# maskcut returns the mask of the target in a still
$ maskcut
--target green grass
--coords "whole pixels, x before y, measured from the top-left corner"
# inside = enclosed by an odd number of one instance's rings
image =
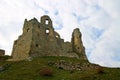
[[[53,66],[50,66],[47,64],[49,60],[50,61],[64,60],[69,62],[78,63],[78,62],[85,63],[85,61],[76,59],[77,58],[73,58],[59,57],[52,57],[48,56],[50,57],[39,57],[35,58],[31,61],[20,61],[14,62],[4,61],[0,61],[0,65],[9,64],[7,63],[11,64],[10,67],[5,70],[6,71],[0,72],[0,80],[120,80],[120,69],[118,68],[103,68],[104,73],[97,73],[97,70],[95,69],[86,70],[82,71],[75,71],[72,73],[69,72],[71,71],[60,69],[59,69]],[[41,68],[43,67],[45,66],[52,69],[53,71],[53,76],[41,76],[39,73]]]

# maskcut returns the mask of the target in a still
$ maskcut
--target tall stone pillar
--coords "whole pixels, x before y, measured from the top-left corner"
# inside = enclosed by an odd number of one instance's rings
[[[80,59],[84,59],[87,60],[87,58],[85,52],[85,47],[83,45],[82,38],[81,40],[82,35],[79,29],[80,28],[76,28],[76,30],[75,28],[72,34],[72,40],[71,40],[73,52],[76,52]]]

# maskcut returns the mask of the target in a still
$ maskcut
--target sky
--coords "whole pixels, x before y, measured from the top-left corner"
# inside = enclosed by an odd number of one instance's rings
[[[0,49],[5,49],[6,51],[6,55],[11,55],[14,39],[15,41],[22,32],[23,24],[25,19],[29,20],[35,17],[36,18],[40,21],[40,17],[44,15],[49,15],[53,22],[53,26],[55,29],[61,36],[66,41],[71,41],[71,36],[73,29],[78,28],[80,28],[81,34],[82,32],[82,37],[83,43],[86,49],[86,54],[90,62],[98,64],[102,66],[111,67],[120,67],[120,32],[119,34],[120,28],[120,7],[119,9],[120,0],[1,0],[0,3]]]

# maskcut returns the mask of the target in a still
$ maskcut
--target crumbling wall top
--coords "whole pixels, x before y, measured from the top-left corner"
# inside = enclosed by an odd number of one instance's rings
[[[41,17],[41,24],[43,24],[47,26],[52,26],[52,21],[48,15],[45,15]]]
[[[77,29],[74,29],[72,36],[76,36],[77,38],[77,35],[80,39],[82,35],[79,28],[75,28]]]

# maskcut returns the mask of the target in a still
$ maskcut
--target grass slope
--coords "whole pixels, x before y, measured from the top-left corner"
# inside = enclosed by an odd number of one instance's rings
[[[63,60],[75,63],[80,62],[80,61],[80,60],[74,58],[58,57],[38,57],[36,58],[35,58],[31,61],[20,61],[14,62],[4,61],[0,61],[0,65],[9,64],[11,64],[10,67],[9,67],[4,71],[0,72],[0,80],[120,80],[120,69],[118,68],[103,68],[104,73],[98,73],[98,70],[94,69],[85,70],[81,71],[75,71],[72,73],[71,74],[69,70],[59,69],[53,66],[48,65],[48,61],[52,61]],[[44,76],[40,75],[40,71],[42,67],[44,67],[45,66],[49,68],[53,71],[53,75],[51,76]],[[85,62],[83,61],[81,61],[83,63]]]

